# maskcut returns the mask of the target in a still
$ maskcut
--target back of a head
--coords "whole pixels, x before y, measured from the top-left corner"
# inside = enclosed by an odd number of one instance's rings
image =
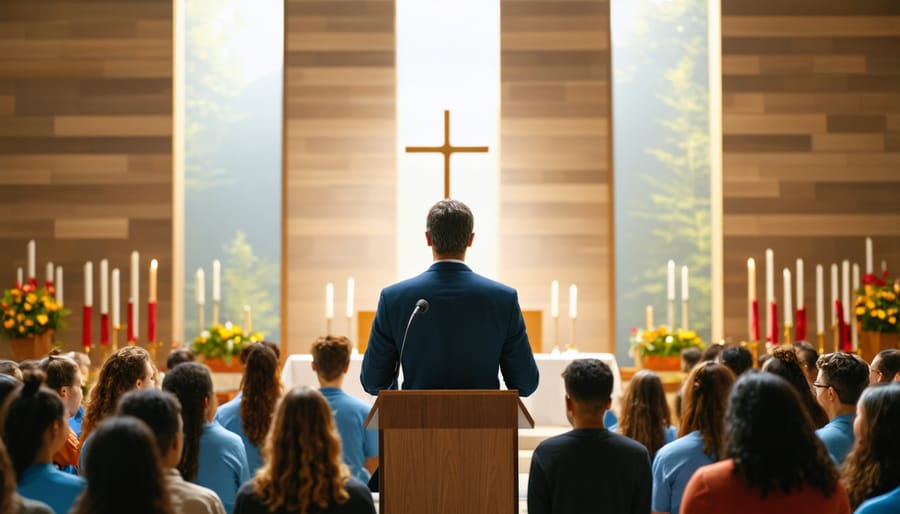
[[[815,434],[813,424],[794,387],[781,377],[771,373],[748,372],[741,376],[733,387],[726,416],[726,457],[734,459],[736,472],[742,475],[747,486],[759,490],[762,498],[777,489],[787,493],[808,484],[829,496],[834,489],[837,473],[825,447]]]
[[[118,401],[124,393],[134,388],[137,381],[145,377],[148,363],[152,365],[149,352],[143,348],[136,346],[125,346],[109,357],[103,364],[99,373],[98,379],[91,391],[91,399],[86,410],[82,435],[83,441],[99,422],[115,412]]]
[[[191,481],[195,479],[197,471],[199,454],[199,441],[206,419],[206,403],[213,395],[213,387],[210,372],[204,365],[194,362],[187,362],[177,366],[166,374],[162,384],[162,389],[175,395],[181,404],[182,410],[184,437],[184,450],[178,468],[185,480]]]
[[[33,463],[45,442],[45,432],[56,422],[61,426],[65,424],[65,410],[62,400],[54,391],[42,386],[44,375],[39,371],[29,371],[25,375],[23,384],[12,392],[7,400],[7,404],[2,414],[3,437],[15,470],[18,476]]]
[[[117,411],[117,416],[132,416],[144,422],[154,434],[161,457],[165,456],[171,447],[173,441],[181,428],[179,420],[181,413],[181,406],[178,400],[173,394],[157,389],[143,389],[127,392],[120,400]]]
[[[187,362],[194,362],[196,359],[194,354],[187,348],[178,348],[171,351],[167,357],[166,362],[166,369],[169,370],[182,363]]]
[[[735,374],[726,366],[717,362],[707,361],[695,367],[685,380],[680,432],[680,437],[697,430],[701,432],[704,453],[715,458],[723,455],[724,443],[725,416],[730,392],[735,380]]]
[[[80,371],[79,365],[72,359],[57,352],[50,352],[52,353],[40,361],[40,367],[45,375],[45,385],[53,390],[58,391],[64,387],[73,386]]]
[[[841,403],[848,405],[855,405],[863,391],[869,385],[869,366],[859,357],[853,354],[841,352],[835,352],[828,354],[822,355],[817,362],[817,367],[828,385],[835,390]]]
[[[427,216],[426,229],[430,235],[434,251],[438,254],[447,255],[465,253],[472,235],[474,226],[474,217],[468,206],[457,200],[445,199],[439,201],[431,207]]]
[[[594,414],[602,413],[607,407],[611,399],[614,378],[609,366],[598,359],[574,359],[565,369],[562,375],[567,395],[583,409],[588,412]]]
[[[632,378],[622,403],[622,413],[618,426],[618,432],[643,444],[647,449],[652,459],[660,447],[665,444],[666,431],[671,424],[671,415],[662,382],[657,374],[649,370],[640,370]]]
[[[791,347],[776,348],[772,353],[771,358],[766,361],[762,367],[762,371],[780,376],[793,386],[800,397],[802,403],[817,428],[825,425],[828,421],[827,415],[810,390],[809,383],[796,353]]]
[[[242,365],[246,365],[250,350],[254,347],[255,344],[261,344],[267,346],[275,355],[276,359],[280,359],[280,348],[278,344],[271,341],[266,340],[251,344],[243,347],[239,357],[240,362]]]
[[[163,469],[155,439],[149,428],[142,421],[129,416],[108,418],[96,428],[84,459],[84,473],[88,483],[86,490],[78,500],[72,511],[73,514],[154,513],[166,513],[171,511],[163,475]]]
[[[890,492],[900,486],[900,440],[897,436],[897,427],[900,427],[900,383],[875,384],[866,389],[860,399],[858,410],[860,432],[852,450],[843,466],[844,482],[851,500],[851,507],[856,508],[862,501],[872,497]]]
[[[751,352],[744,347],[735,345],[724,348],[717,359],[726,366],[733,372],[735,376],[739,376],[753,367],[753,358]]]
[[[819,357],[817,350],[809,343],[804,341],[793,343],[794,350],[797,355],[799,361],[807,378],[810,383],[814,382],[817,371],[816,363]]]
[[[311,352],[316,368],[317,374],[325,380],[331,381],[340,377],[350,360],[352,345],[348,337],[342,336],[335,336],[329,335],[317,338],[311,345]]]
[[[701,361],[715,361],[725,348],[724,344],[716,343],[712,343],[705,349],[701,357]]]
[[[0,374],[0,414],[2,414],[5,403],[12,392],[17,388],[22,385],[22,381],[12,376]]]
[[[682,371],[688,372],[701,361],[702,354],[699,348],[695,347],[689,347],[684,349],[681,351],[682,367]]]
[[[19,380],[22,380],[22,372],[16,362],[11,360],[0,360],[0,375],[4,375],[13,377]]]
[[[896,349],[887,349],[879,352],[873,362],[877,362],[877,370],[881,375],[881,382],[892,382],[900,372],[900,350]]]
[[[279,364],[277,355],[270,345],[263,343],[255,343],[243,349],[246,354],[244,373],[241,383],[242,396],[240,402],[240,416],[242,420],[242,427],[247,437],[254,445],[258,446],[262,444],[271,424],[272,414],[282,390],[281,381],[279,375]]]

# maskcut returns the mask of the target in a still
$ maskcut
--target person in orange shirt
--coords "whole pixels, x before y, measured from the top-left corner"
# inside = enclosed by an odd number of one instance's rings
[[[64,403],[66,418],[74,416],[81,406],[83,398],[83,384],[84,380],[79,365],[70,358],[56,353],[52,353],[41,361],[39,366],[46,376],[45,385],[58,393]],[[59,469],[76,474],[80,455],[81,445],[78,437],[67,423],[68,433],[65,444],[61,450],[53,455],[53,462]]]

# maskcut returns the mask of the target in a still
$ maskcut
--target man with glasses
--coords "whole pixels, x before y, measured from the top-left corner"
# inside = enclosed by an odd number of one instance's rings
[[[881,383],[886,383],[894,381],[900,381],[900,350],[896,349],[887,349],[878,353],[872,361],[870,367],[870,384]]]
[[[822,355],[817,362],[818,374],[813,384],[817,400],[828,416],[830,422],[815,432],[823,442],[838,467],[842,465],[854,442],[853,422],[855,417],[856,404],[860,396],[869,383],[869,366],[857,355],[841,352]]]

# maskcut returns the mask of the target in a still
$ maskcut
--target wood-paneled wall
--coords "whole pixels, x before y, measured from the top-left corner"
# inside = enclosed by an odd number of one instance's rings
[[[550,311],[550,283],[554,279],[560,280],[561,302],[560,344],[570,341],[572,327],[566,315],[569,284],[576,283],[579,289],[577,343],[580,350],[614,351],[612,212],[611,68],[609,0],[547,2],[539,0],[501,0],[501,116],[500,261],[501,279],[518,289],[522,307],[544,310],[544,351],[552,349],[554,337]]]
[[[172,206],[173,4],[172,0],[47,0],[5,0],[0,3],[0,222],[0,288],[13,285],[16,267],[25,267],[27,240],[37,240],[37,274],[43,284],[45,263],[49,260],[65,268],[65,304],[73,313],[62,336],[67,348],[79,349],[83,289],[83,263],[94,260],[94,306],[99,311],[99,260],[105,257],[122,272],[122,301],[127,299],[128,256],[134,248],[142,253],[142,302],[146,302],[149,260],[156,257],[160,261],[158,334],[164,340],[171,335]],[[142,340],[146,340],[146,306],[141,307]],[[98,323],[95,319],[95,339],[99,341]]]
[[[761,265],[766,247],[775,250],[776,298],[783,303],[781,269],[794,266],[795,258],[805,259],[805,293],[811,334],[815,327],[815,263],[825,264],[825,298],[830,297],[829,265],[848,258],[864,267],[864,237],[874,237],[876,271],[884,258],[895,271],[900,267],[900,90],[900,3],[892,0],[849,2],[844,0],[786,1],[780,0],[722,0],[724,298],[726,336],[746,337],[746,259],[754,256]],[[760,266],[758,289],[762,298],[764,267]]]
[[[284,138],[283,243],[283,342],[290,353],[308,352],[310,343],[325,332],[324,309],[325,282],[334,282],[337,316],[331,333],[346,334],[355,341],[355,326],[348,330],[344,316],[345,287],[347,276],[356,276],[356,310],[375,310],[380,289],[396,278],[396,153],[394,0],[327,1],[287,0],[285,4]]]

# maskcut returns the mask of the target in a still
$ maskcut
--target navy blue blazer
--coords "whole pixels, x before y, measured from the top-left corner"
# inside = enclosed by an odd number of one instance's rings
[[[415,277],[390,286],[382,290],[363,361],[360,379],[364,389],[373,396],[383,389],[396,388],[395,371],[404,331],[418,299],[429,301],[429,311],[417,316],[410,327],[403,352],[404,389],[499,389],[498,370],[502,373],[507,389],[518,390],[520,396],[528,396],[537,389],[539,376],[515,289],[478,275],[462,262],[440,261],[432,264],[427,271]]]

